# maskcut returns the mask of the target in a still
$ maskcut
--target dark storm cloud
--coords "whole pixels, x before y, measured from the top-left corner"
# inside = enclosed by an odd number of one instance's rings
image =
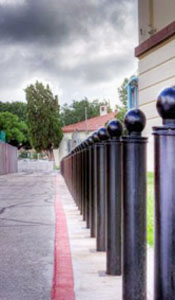
[[[63,87],[63,95],[68,90],[70,94],[76,93],[74,87],[78,88],[80,95],[82,90],[84,95],[89,93],[91,87],[97,86],[96,90],[100,89],[102,84],[112,82],[116,77],[125,76],[127,70],[134,68],[133,59],[133,47],[130,42],[132,42],[132,30],[136,13],[136,0],[25,0],[0,0],[0,98],[4,95],[9,95],[12,89],[14,93],[22,86],[34,78],[47,80],[53,84]]]
[[[44,43],[51,46],[65,42],[69,42],[75,38],[84,37],[88,39],[89,34],[93,34],[93,29],[97,26],[103,26],[108,24],[118,27],[122,28],[124,21],[123,17],[126,1],[127,0],[99,0],[56,0],[27,0],[23,3],[9,4],[1,4],[0,9],[0,37],[1,41],[7,41],[12,40],[13,42],[32,43],[30,42]]]
[[[122,68],[125,69],[130,63],[131,58],[129,54],[124,56],[122,55],[119,56],[114,54],[106,57],[98,58],[90,60],[86,60],[76,65],[76,66],[64,68],[64,66],[58,63],[57,65],[52,61],[48,59],[44,58],[40,58],[40,63],[40,67],[43,67],[43,71],[52,71],[56,75],[61,76],[74,80],[79,77],[79,81],[86,82],[93,85],[104,81],[109,81],[115,77],[118,72],[122,73]],[[39,62],[37,58],[35,62]]]

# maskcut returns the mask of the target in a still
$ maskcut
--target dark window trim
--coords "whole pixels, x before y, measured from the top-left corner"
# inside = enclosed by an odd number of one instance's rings
[[[166,40],[167,39],[174,35],[175,35],[175,21],[173,22],[161,30],[156,33],[148,39],[143,42],[135,48],[135,56],[138,57],[140,56],[151,49],[155,47]]]

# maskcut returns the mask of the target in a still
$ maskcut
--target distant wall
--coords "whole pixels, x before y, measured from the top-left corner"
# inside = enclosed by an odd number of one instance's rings
[[[59,167],[60,162],[59,157],[59,149],[54,149],[53,151],[54,155],[55,165],[57,167]]]
[[[16,173],[18,168],[17,167],[17,148],[5,143],[0,142],[0,175],[4,175],[10,173]]]
[[[23,159],[18,161],[18,168],[19,172],[53,172],[54,168],[54,162],[52,161],[43,160],[39,160]]]
[[[68,154],[68,140],[72,140],[73,136],[72,138],[73,132],[67,132],[69,133],[64,133],[63,139],[62,140],[59,146],[59,160],[61,161],[62,158]],[[81,141],[85,140],[90,134],[92,134],[93,131],[89,131],[87,132],[83,131],[79,131],[78,134],[78,136],[80,140]]]

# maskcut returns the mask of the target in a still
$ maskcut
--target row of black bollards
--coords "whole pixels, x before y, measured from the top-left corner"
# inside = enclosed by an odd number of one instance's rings
[[[146,150],[147,138],[140,136],[146,124],[145,114],[137,108],[127,112],[124,122],[128,134],[122,137],[123,129],[121,123],[116,119],[109,122],[107,126],[100,129],[80,144],[66,157],[61,161],[61,171],[72,195],[90,231],[91,237],[96,237],[97,243],[97,251],[106,251],[107,255],[106,273],[112,275],[123,275],[123,300],[146,300],[146,183]],[[158,98],[157,107],[159,113],[163,120],[163,126],[153,128],[155,139],[155,257],[155,285],[154,300],[175,300],[175,294],[175,183],[175,87],[163,91]]]
[[[118,120],[113,120],[105,127],[101,128],[86,140],[79,145],[63,160],[61,165],[62,173],[73,197],[90,231],[91,237],[96,237],[97,242],[96,247],[97,251],[106,251],[107,255],[107,260],[106,273],[112,275],[120,275],[123,273],[123,292],[124,299],[139,299],[145,299],[146,295],[146,275],[145,271],[146,255],[146,186],[145,145],[146,139],[141,137],[140,133],[143,129],[145,125],[145,119],[143,113],[139,110],[132,110],[127,115],[125,121],[129,134],[127,137],[121,137],[123,129],[121,124]],[[122,230],[124,231],[123,240],[123,272],[122,271]],[[122,211],[126,212],[123,216],[123,227],[122,224]],[[131,160],[134,159],[133,163],[138,162],[135,168]],[[137,186],[137,179],[139,176],[139,186]],[[140,194],[143,195],[140,200]]]

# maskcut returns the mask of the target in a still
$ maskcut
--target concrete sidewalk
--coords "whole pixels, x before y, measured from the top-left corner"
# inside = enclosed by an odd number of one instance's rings
[[[86,223],[83,221],[77,208],[65,185],[63,178],[59,177],[59,185],[63,207],[66,215],[68,228],[71,251],[72,256],[74,279],[74,285],[76,300],[122,300],[122,278],[114,276],[109,276],[105,274],[106,266],[106,254],[101,252],[96,252],[96,242],[95,238],[90,238],[90,231],[86,227]],[[153,250],[148,248],[148,274],[147,278],[148,284],[148,293],[147,300],[153,300]]]
[[[49,300],[51,297],[51,292],[53,285],[53,274],[58,269],[58,295],[51,300],[70,300],[70,296],[60,298],[59,293],[59,287],[63,286],[68,289],[68,282],[64,280],[67,276],[69,282],[70,271],[69,268],[73,263],[73,286],[75,293],[75,300],[122,300],[121,290],[122,282],[122,277],[107,276],[105,273],[106,265],[106,253],[96,253],[96,240],[90,237],[90,231],[86,229],[86,225],[81,216],[67,188],[61,175],[55,172],[49,173],[41,173],[20,173],[12,175],[0,176],[0,272],[0,300]],[[148,300],[153,299],[153,250],[148,250]],[[56,220],[58,221],[57,226],[59,230],[56,234],[57,239],[55,244],[55,215],[54,208],[58,211]],[[54,254],[54,243],[56,247],[59,263]],[[69,258],[69,253],[65,251],[69,246],[70,243],[70,261]],[[66,220],[67,220],[68,235],[66,232]],[[54,258],[57,263],[54,265]],[[64,213],[66,218],[64,223]],[[58,180],[54,179],[56,175]],[[59,194],[57,199],[57,190]]]
[[[54,209],[55,173],[19,174],[0,176],[0,300],[46,300],[50,299],[50,295],[52,283],[53,271],[54,247],[55,218]]]

